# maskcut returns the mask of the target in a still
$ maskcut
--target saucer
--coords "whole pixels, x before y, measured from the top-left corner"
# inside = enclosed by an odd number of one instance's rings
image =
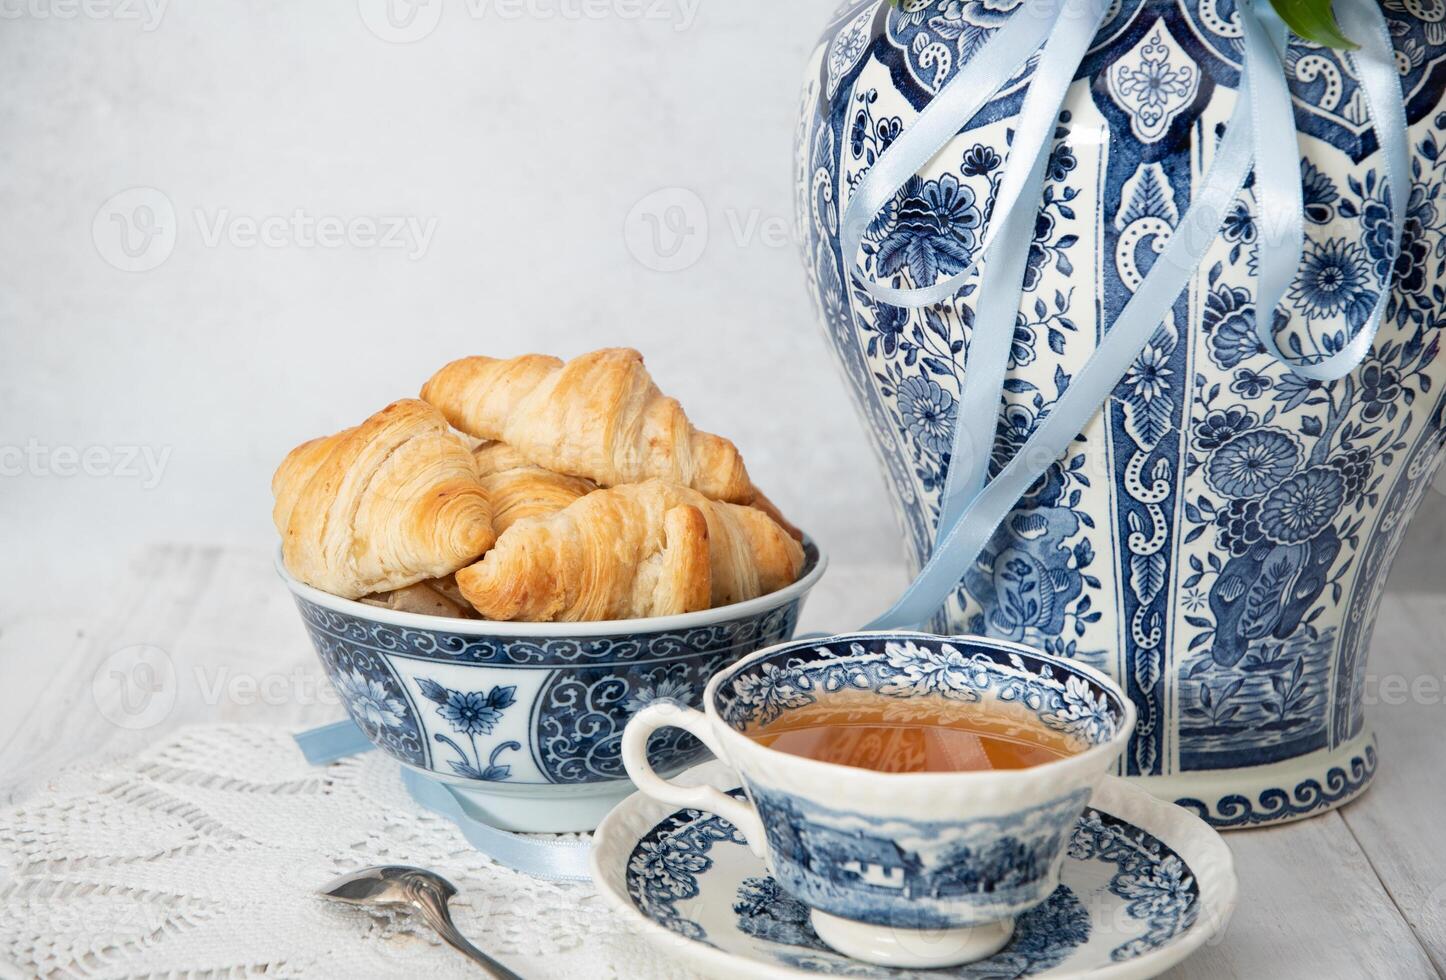
[[[717,816],[663,804],[636,793],[619,805],[596,830],[592,860],[593,876],[610,903],[635,922],[648,939],[695,970],[716,977],[796,978],[813,976],[985,980],[1040,976],[1055,978],[1146,978],[1169,969],[1223,930],[1235,906],[1237,887],[1231,854],[1219,834],[1187,810],[1162,802],[1117,778],[1106,777],[1076,824],[1058,888],[1044,903],[1018,917],[1012,940],[994,956],[963,966],[927,972],[871,966],[833,952],[813,931],[807,908],[784,893],[730,823]],[[708,785],[742,796],[737,775],[717,761],[695,767],[675,780],[684,785]]]

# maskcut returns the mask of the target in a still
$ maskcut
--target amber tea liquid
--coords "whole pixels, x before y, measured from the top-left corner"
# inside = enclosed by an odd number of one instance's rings
[[[832,763],[884,772],[943,772],[1021,769],[1054,761],[1079,752],[1083,747],[1070,738],[1047,728],[1021,706],[992,701],[965,705],[935,697],[894,698],[869,692],[844,692],[822,695],[815,703],[787,711],[776,720],[745,733],[760,744],[786,753]]]

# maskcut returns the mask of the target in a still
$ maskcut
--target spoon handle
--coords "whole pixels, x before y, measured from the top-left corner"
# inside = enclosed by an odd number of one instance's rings
[[[445,905],[436,901],[434,897],[424,891],[417,895],[417,906],[422,916],[445,942],[468,957],[488,971],[497,980],[523,980],[520,976],[477,948],[465,938],[455,926]]]

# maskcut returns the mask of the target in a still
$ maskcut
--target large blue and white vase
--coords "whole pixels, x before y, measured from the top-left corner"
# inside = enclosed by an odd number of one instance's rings
[[[1225,827],[1296,819],[1343,803],[1366,788],[1376,766],[1375,744],[1362,709],[1366,649],[1389,564],[1442,456],[1445,365],[1437,329],[1446,314],[1446,5],[1438,0],[1384,0],[1410,123],[1412,184],[1399,259],[1393,262],[1376,138],[1350,65],[1338,53],[1292,37],[1285,64],[1299,131],[1308,237],[1298,274],[1279,310],[1278,346],[1294,358],[1334,351],[1363,323],[1382,287],[1394,290],[1372,353],[1352,374],[1334,383],[1305,382],[1261,349],[1254,335],[1255,268],[1261,239],[1250,185],[1237,198],[1207,259],[1106,405],[1021,500],[966,575],[934,628],[1016,639],[1082,660],[1119,678],[1140,711],[1123,772]],[[797,157],[797,204],[809,281],[828,335],[885,468],[913,561],[929,555],[973,319],[974,279],[949,303],[912,311],[877,302],[853,283],[852,267],[893,285],[925,286],[967,266],[986,224],[1030,68],[1023,70],[871,222],[860,256],[840,255],[839,218],[861,176],[1021,0],[854,0],[837,11],[808,65]],[[1242,41],[1233,0],[1115,0],[1060,111],[1015,328],[990,475],[1007,462],[1088,358],[1184,212],[1236,98]]]

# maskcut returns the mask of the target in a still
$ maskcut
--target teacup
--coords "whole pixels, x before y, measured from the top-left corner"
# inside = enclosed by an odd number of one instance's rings
[[[663,802],[714,812],[731,822],[785,890],[808,907],[818,936],[841,953],[879,965],[924,968],[954,965],[991,955],[1008,943],[1016,916],[1042,902],[1055,890],[1071,830],[1093,791],[1121,755],[1135,722],[1135,708],[1114,681],[1086,665],[1009,642],[974,636],[946,637],[910,632],[869,632],[782,643],[757,652],[714,675],[705,692],[702,712],[678,704],[654,703],[635,716],[625,729],[622,752],[628,774],[642,792]],[[1069,737],[1077,751],[1033,767],[979,771],[887,772],[829,763],[767,747],[745,734],[827,694],[845,690],[874,692],[890,699],[997,700],[999,708]],[[660,778],[648,764],[646,746],[654,731],[671,726],[687,730],[738,772],[747,799],[734,798],[709,787],[682,787]],[[917,710],[928,713],[932,702],[920,700]]]

